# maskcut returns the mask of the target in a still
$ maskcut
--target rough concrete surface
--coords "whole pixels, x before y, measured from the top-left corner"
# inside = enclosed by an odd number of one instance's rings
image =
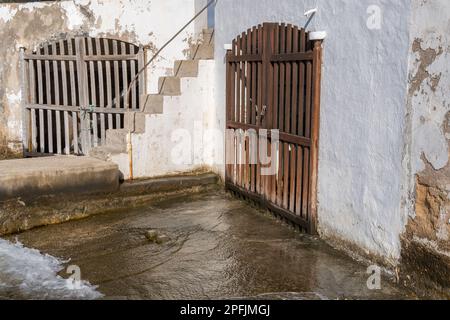
[[[69,193],[84,193],[107,192],[116,191],[119,186],[119,173],[117,165],[107,162],[87,157],[65,156],[19,159],[0,161],[0,201],[12,198],[22,197],[24,198],[37,197],[41,195]]]
[[[197,174],[169,176],[157,178],[148,179],[131,181],[127,181],[121,184],[120,188],[120,192],[126,194],[145,194],[157,192],[166,192],[186,188],[198,187],[203,186],[217,184],[218,182],[218,176],[212,173],[201,173]]]
[[[128,182],[123,183],[120,188],[106,193],[93,190],[91,194],[49,195],[31,198],[17,198],[4,201],[0,201],[0,235],[20,232],[45,225],[58,224],[64,222],[88,217],[97,214],[142,206],[152,200],[173,194],[197,192],[201,190],[217,187],[217,175],[199,172],[175,176]]]

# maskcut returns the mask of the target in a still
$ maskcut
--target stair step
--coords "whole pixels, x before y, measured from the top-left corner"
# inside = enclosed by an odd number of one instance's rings
[[[168,96],[179,96],[181,93],[181,87],[180,78],[178,77],[173,76],[170,76],[166,77],[160,77],[158,82],[159,92],[160,94]]]
[[[124,121],[125,127],[127,131],[125,135],[125,143],[127,142],[126,139],[126,135],[128,134],[128,130],[129,130],[133,133],[137,133],[137,134],[146,132],[145,131],[145,127],[146,113],[140,112],[126,112],[124,116]]]
[[[174,75],[178,77],[197,77],[198,73],[198,60],[176,60],[174,64]]]
[[[203,29],[202,31],[203,43],[208,44],[213,44],[214,38],[214,29],[210,28],[211,29]]]
[[[214,28],[203,28],[202,31],[204,34],[212,34],[214,32]]]
[[[163,108],[164,96],[160,94],[147,94],[141,96],[141,109],[143,113],[148,114],[162,114],[163,112]]]
[[[195,45],[191,47],[190,53],[190,57],[191,59],[202,60],[214,59],[214,45],[212,44],[208,44],[202,43],[204,44]]]

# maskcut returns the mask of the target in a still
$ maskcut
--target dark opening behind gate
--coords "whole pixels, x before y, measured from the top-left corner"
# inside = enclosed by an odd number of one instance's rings
[[[306,232],[314,233],[316,229],[316,196],[320,94],[321,56],[321,41],[311,41],[307,32],[289,24],[265,23],[247,30],[232,41],[232,50],[227,51],[227,108],[226,112],[227,128],[235,130],[232,134],[227,129],[226,150],[227,155],[226,176],[226,184],[227,188],[258,202],[273,212],[293,222]],[[259,157],[252,164],[251,157],[252,136],[248,130],[259,133],[261,129],[268,129],[267,140],[267,155],[272,159],[269,165]],[[270,129],[279,129],[279,144],[271,135]],[[262,174],[262,169],[275,166],[274,174],[268,175]],[[255,138],[261,140],[262,135]]]

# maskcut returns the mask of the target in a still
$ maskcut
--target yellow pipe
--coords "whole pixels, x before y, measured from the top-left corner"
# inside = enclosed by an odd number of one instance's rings
[[[131,134],[131,130],[129,130],[127,136],[127,149],[129,161],[129,180],[133,180],[133,152]]]

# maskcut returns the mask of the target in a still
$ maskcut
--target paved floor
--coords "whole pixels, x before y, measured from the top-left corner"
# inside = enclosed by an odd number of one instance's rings
[[[315,238],[300,234],[268,215],[262,213],[221,191],[165,199],[141,209],[100,215],[77,221],[35,229],[19,235],[17,239],[27,246],[55,256],[71,260],[65,264],[80,266],[83,279],[95,285],[105,298],[142,299],[197,299],[247,297],[293,299],[319,299],[414,298],[411,293],[395,286],[382,277],[381,290],[368,291],[366,268]],[[156,230],[159,241],[153,242],[146,237],[147,230]]]

